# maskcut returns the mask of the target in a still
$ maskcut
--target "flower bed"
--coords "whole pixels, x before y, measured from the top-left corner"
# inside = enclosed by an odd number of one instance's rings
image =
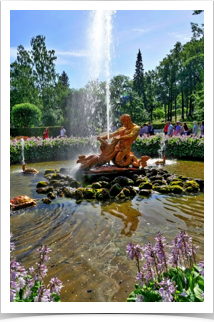
[[[42,161],[63,160],[72,159],[77,158],[78,154],[96,153],[98,146],[98,141],[94,138],[77,138],[73,137],[67,138],[60,138],[58,137],[53,139],[51,138],[43,140],[42,138],[38,137],[36,138],[29,138],[25,141],[24,148],[24,157],[26,162],[38,162]],[[20,163],[22,158],[22,149],[21,140],[10,140],[10,164]]]
[[[166,156],[169,156],[177,158],[188,158],[186,157],[195,158],[199,158],[203,159],[204,155],[204,138],[200,138],[199,136],[183,136],[165,137],[161,134],[157,134],[149,137],[145,136],[137,139],[132,149],[136,154],[140,155],[157,156],[159,151],[161,142],[165,141],[165,148],[164,152]]]
[[[51,138],[43,140],[42,138],[39,137],[35,138],[27,138],[25,141],[24,150],[25,162],[34,162],[58,160],[75,159],[79,154],[98,153],[99,142],[96,139],[96,137],[88,138],[80,138],[76,137],[64,138]],[[138,138],[132,147],[132,151],[139,156],[144,155],[153,156],[157,156],[161,141],[165,140],[165,152],[166,156],[171,156],[177,158],[187,157],[204,159],[204,138],[189,136],[182,136],[169,138],[165,137],[163,138],[162,134],[156,134],[155,136]],[[10,164],[13,164],[21,162],[22,154],[22,150],[21,141],[15,139],[10,141]]]

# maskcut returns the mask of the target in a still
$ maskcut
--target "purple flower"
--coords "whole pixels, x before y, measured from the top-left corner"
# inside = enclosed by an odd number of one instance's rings
[[[136,294],[136,297],[135,302],[144,302],[144,298],[143,295],[140,295]]]
[[[183,288],[183,292],[179,295],[181,296],[186,297],[188,296],[184,289]]]
[[[158,284],[161,286],[162,286],[159,290],[159,294],[160,294],[162,298],[162,302],[172,302],[174,298],[173,298],[172,294],[174,294],[176,290],[177,286],[175,286],[174,282],[171,282],[170,279],[163,277],[163,280]]]
[[[200,261],[198,265],[199,267],[199,272],[203,277],[204,275],[204,261]]]
[[[142,250],[140,246],[141,245],[136,245],[136,246],[132,243],[130,242],[128,246],[127,247],[127,253],[132,261],[134,258],[138,259],[142,259],[143,257],[141,251],[142,253]]]

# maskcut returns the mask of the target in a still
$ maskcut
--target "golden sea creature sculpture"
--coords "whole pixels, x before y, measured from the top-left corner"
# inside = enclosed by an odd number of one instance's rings
[[[127,167],[131,165],[136,168],[148,166],[147,165],[146,161],[151,158],[147,156],[142,156],[139,161],[137,158],[131,151],[131,147],[132,143],[136,140],[139,134],[140,127],[133,123],[130,116],[127,114],[123,114],[120,119],[123,124],[123,126],[116,131],[110,134],[108,138],[113,138],[111,143],[106,142],[107,136],[103,136],[97,138],[101,143],[100,149],[102,153],[97,155],[90,155],[87,157],[84,155],[80,155],[77,163],[81,163],[80,169],[84,169],[87,170],[95,166],[101,166],[110,161],[111,161],[118,167]]]

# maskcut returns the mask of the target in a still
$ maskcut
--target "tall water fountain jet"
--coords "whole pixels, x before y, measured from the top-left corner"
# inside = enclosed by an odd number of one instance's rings
[[[24,153],[24,140],[25,139],[21,138],[22,152],[22,164],[25,164]]]
[[[110,80],[110,66],[111,54],[110,56],[112,41],[112,18],[115,12],[116,11],[110,10],[106,10],[102,11],[98,10],[96,11],[92,11],[91,16],[92,19],[89,34],[89,43],[90,51],[89,49],[90,59],[90,79],[98,79],[102,72],[104,65],[105,67],[106,90],[107,120],[107,136],[109,139],[109,133],[110,119],[109,115],[110,105],[110,92],[109,88]]]

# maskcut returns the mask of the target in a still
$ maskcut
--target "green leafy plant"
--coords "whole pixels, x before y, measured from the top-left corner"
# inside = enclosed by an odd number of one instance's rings
[[[187,235],[185,231],[181,231],[172,242],[170,248],[171,252],[168,256],[165,249],[167,245],[166,240],[160,233],[157,234],[155,247],[150,243],[143,247],[130,243],[127,247],[127,253],[132,260],[135,260],[138,271],[136,278],[139,282],[139,284],[135,284],[135,290],[131,292],[126,302],[200,302],[204,301],[204,262],[200,262],[199,265],[196,265],[196,249],[199,248],[192,244],[192,238]],[[144,260],[144,264],[141,270],[140,268],[140,260]]]
[[[13,123],[17,125],[18,126],[30,126],[37,125],[41,117],[41,113],[40,109],[36,106],[32,104],[28,103],[24,103],[22,104],[18,104],[14,106],[13,106],[11,114],[12,119]]]

